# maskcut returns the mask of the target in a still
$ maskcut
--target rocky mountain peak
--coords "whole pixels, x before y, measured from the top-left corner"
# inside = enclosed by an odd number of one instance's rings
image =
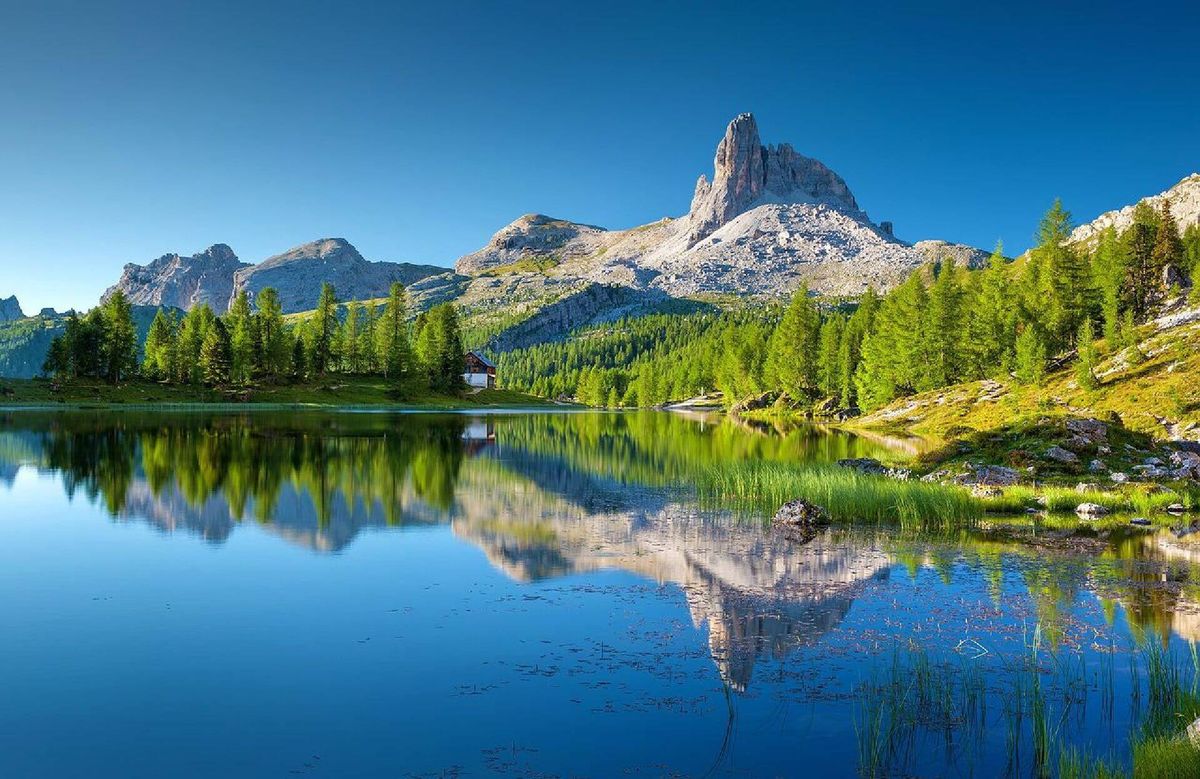
[[[471,275],[512,264],[531,256],[544,257],[558,253],[558,262],[577,253],[578,244],[592,245],[586,239],[602,236],[606,232],[603,228],[574,222],[537,213],[523,215],[494,234],[486,246],[475,252],[464,256],[456,262],[455,269],[460,274]]]
[[[1169,201],[1171,212],[1181,230],[1196,224],[1200,224],[1200,173],[1193,173],[1165,191],[1141,200],[1158,211],[1164,198]],[[1071,242],[1089,244],[1097,240],[1102,232],[1110,226],[1115,227],[1118,232],[1128,229],[1133,222],[1134,205],[1128,205],[1122,208],[1104,213],[1091,222],[1078,227],[1071,233]]]
[[[730,122],[716,150],[712,182],[702,175],[698,180],[688,217],[685,246],[690,247],[745,211],[764,203],[819,203],[858,211],[858,206],[844,180],[822,163],[800,154],[790,145],[762,146],[754,115],[744,112]]]
[[[15,295],[4,299],[0,299],[0,322],[7,322],[26,318]]]
[[[186,310],[201,303],[207,303],[220,313],[225,311],[232,289],[232,280],[235,272],[246,266],[227,244],[217,243],[202,252],[187,257],[174,253],[166,254],[144,265],[133,263],[126,264],[119,282],[107,290],[102,299],[107,299],[114,291],[121,290],[134,305],[159,306],[171,306]]]

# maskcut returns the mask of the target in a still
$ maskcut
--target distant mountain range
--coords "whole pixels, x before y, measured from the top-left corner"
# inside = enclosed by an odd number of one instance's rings
[[[105,293],[105,297],[120,289],[134,304],[152,306],[171,306],[186,310],[205,302],[219,314],[227,311],[234,297],[244,289],[252,296],[267,286],[278,290],[285,314],[314,308],[323,282],[332,282],[342,299],[366,299],[385,296],[394,281],[409,285],[420,279],[446,272],[444,268],[406,263],[368,262],[346,239],[328,238],[304,244],[256,264],[243,263],[226,244],[215,244],[203,252],[187,257],[176,254],[167,254],[145,265],[127,264],[120,280]]]
[[[326,238],[302,245],[255,264],[243,263],[229,246],[218,243],[191,257],[170,253],[145,264],[130,263],[106,295],[121,289],[136,306],[189,308],[204,302],[222,314],[241,289],[253,295],[268,285],[277,289],[287,314],[314,308],[323,281],[333,283],[341,300],[383,298],[394,281],[405,285],[416,310],[449,300],[458,303],[472,332],[487,334],[487,346],[498,351],[565,336],[573,328],[688,302],[766,300],[786,297],[803,283],[820,295],[854,296],[871,286],[885,292],[922,264],[947,258],[970,267],[982,266],[989,254],[979,248],[935,240],[908,243],[896,238],[890,221],[871,221],[839,174],[787,144],[763,145],[754,116],[742,113],[729,124],[715,151],[712,177],[699,176],[688,213],[619,231],[539,214],[526,214],[500,230],[483,247],[458,259],[453,270],[431,265],[368,261],[344,238]],[[1194,174],[1165,192],[1147,199],[1154,203],[1167,196],[1181,228],[1200,222],[1200,175]],[[1107,225],[1128,226],[1134,206],[1127,206],[1077,228],[1071,238],[1087,244]],[[0,376],[13,367],[4,361],[5,324],[26,321],[16,298],[0,300]],[[47,309],[42,318],[53,322],[56,313]]]

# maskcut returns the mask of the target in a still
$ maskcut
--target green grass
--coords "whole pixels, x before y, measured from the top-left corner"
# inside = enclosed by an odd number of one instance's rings
[[[852,470],[831,466],[802,467],[776,463],[744,462],[736,465],[714,467],[701,474],[697,485],[701,499],[750,510],[765,516],[772,516],[782,504],[801,497],[826,509],[834,522],[894,523],[913,528],[949,528],[976,521],[983,516],[983,505],[962,488],[865,475]]]
[[[380,377],[332,375],[325,379],[297,384],[261,385],[224,391],[209,388],[168,385],[139,380],[114,385],[96,381],[74,382],[57,387],[47,380],[0,380],[0,406],[57,406],[86,407],[195,405],[264,405],[277,406],[310,405],[338,407],[353,406],[452,409],[503,406],[542,407],[550,405],[545,400],[511,390],[495,389],[457,395],[440,394],[400,387]]]
[[[1027,486],[1007,487],[999,497],[982,498],[981,502],[985,510],[992,513],[1016,513],[1028,508],[1042,508],[1051,513],[1073,514],[1077,506],[1083,503],[1094,503],[1104,507],[1113,513],[1136,513],[1152,518],[1156,515],[1164,515],[1167,507],[1176,503],[1181,504],[1189,511],[1200,509],[1200,492],[1194,487],[1181,485],[1177,489],[1157,492],[1148,491],[1143,485],[1130,484],[1122,487],[1105,490],[1088,490],[1081,493],[1072,488],[1048,486],[1038,488]]]

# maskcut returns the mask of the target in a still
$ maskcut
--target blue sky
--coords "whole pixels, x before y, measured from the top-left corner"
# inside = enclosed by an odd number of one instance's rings
[[[685,213],[697,175],[710,172],[713,152],[729,118],[753,110],[766,143],[785,141],[839,171],[874,220],[891,219],[902,239],[938,238],[1017,250],[1027,247],[1039,216],[1057,195],[1081,220],[1164,189],[1200,167],[1200,102],[1196,85],[1198,12],[1189,4],[1009,3],[987,10],[966,4],[774,3],[474,3],[32,2],[0,0],[0,228],[0,297],[16,292],[26,309],[90,306],[126,263],[228,242],[244,261],[256,261],[318,236],[345,236],[368,258],[450,264],[521,213],[536,211],[616,228]]]

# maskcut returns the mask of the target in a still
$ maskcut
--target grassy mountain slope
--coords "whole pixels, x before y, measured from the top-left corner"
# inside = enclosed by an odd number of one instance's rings
[[[1115,413],[1127,428],[1159,438],[1200,439],[1200,307],[1172,313],[1138,329],[1136,346],[1117,352],[1100,342],[1103,357],[1097,369],[1098,385],[1093,391],[1080,388],[1070,363],[1051,373],[1041,386],[1024,387],[1009,379],[966,383],[903,398],[858,419],[855,424],[864,428],[904,430],[923,436],[946,439],[1009,427],[1022,417],[1056,415],[1108,416]]]

